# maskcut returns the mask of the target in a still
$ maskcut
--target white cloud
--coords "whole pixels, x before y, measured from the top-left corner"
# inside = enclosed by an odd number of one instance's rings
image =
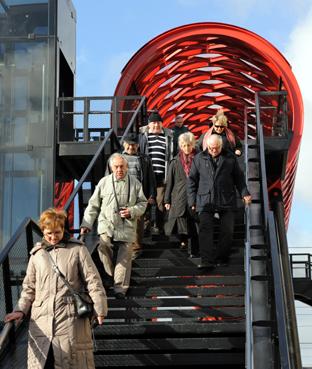
[[[293,68],[293,71],[297,79],[302,95],[304,103],[304,128],[300,152],[295,188],[296,198],[303,200],[312,206],[312,179],[311,162],[312,118],[312,95],[311,91],[312,81],[312,68],[310,67],[312,58],[312,49],[310,46],[312,38],[312,5],[310,9],[306,14],[306,15],[290,34],[290,41],[286,51],[286,56]]]

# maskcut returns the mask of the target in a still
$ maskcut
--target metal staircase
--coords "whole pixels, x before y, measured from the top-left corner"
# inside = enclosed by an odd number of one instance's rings
[[[208,368],[244,368],[245,320],[244,295],[244,272],[243,261],[244,229],[242,212],[239,212],[236,222],[235,233],[235,246],[228,266],[218,267],[212,272],[205,273],[197,269],[198,259],[189,259],[186,252],[179,249],[177,241],[173,239],[153,241],[150,237],[145,239],[143,255],[134,261],[130,287],[125,300],[116,300],[111,290],[108,290],[109,312],[104,325],[95,329],[96,347],[95,359],[97,368],[124,366],[178,366],[182,367],[201,366]],[[100,271],[103,267],[97,262]],[[219,231],[216,224],[216,236]]]
[[[213,272],[204,273],[196,268],[197,260],[188,258],[184,251],[179,249],[175,240],[146,238],[143,255],[134,261],[131,285],[126,300],[116,300],[108,288],[109,314],[103,326],[95,328],[95,359],[97,368],[123,366],[204,366],[208,368],[230,369],[301,369],[301,365],[293,302],[293,293],[288,258],[282,204],[278,196],[269,202],[265,162],[265,142],[261,125],[261,93],[257,93],[255,109],[257,127],[249,127],[246,113],[246,176],[253,199],[251,206],[244,214],[243,208],[237,213],[234,244],[229,266],[216,268]],[[80,161],[84,169],[82,175],[77,169],[79,162],[74,157],[79,157],[79,139],[73,143],[59,142],[60,165],[57,171],[59,179],[80,179],[65,206],[67,210],[77,194],[82,198],[85,182],[93,183],[104,174],[105,162],[110,154],[119,149],[119,127],[117,118],[112,128],[100,139],[94,143],[96,147],[88,162]],[[33,243],[40,235],[34,223],[29,220],[24,222],[0,254],[0,266],[3,277],[1,281],[2,304],[0,320],[11,310],[18,296],[27,262],[27,251],[24,246],[32,247]],[[17,329],[5,326],[7,333],[0,338],[0,368],[25,368],[27,326],[23,325]],[[91,232],[86,239],[86,243],[100,271],[104,272],[95,252],[96,234]],[[138,118],[145,99],[131,118],[124,134],[138,129]],[[85,122],[81,131],[88,137],[90,126]],[[69,103],[68,116],[73,115],[74,110]],[[283,162],[284,153],[280,153],[278,163]],[[215,229],[216,237],[219,231],[217,223]],[[275,146],[270,139],[271,148]],[[79,203],[86,203],[86,198]]]

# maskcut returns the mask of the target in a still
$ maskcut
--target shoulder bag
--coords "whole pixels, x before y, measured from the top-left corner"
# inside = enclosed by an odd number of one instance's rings
[[[58,267],[55,263],[52,257],[48,251],[46,251],[49,257],[52,267],[53,270],[63,281],[72,295],[76,311],[78,316],[82,318],[88,317],[90,318],[94,315],[93,303],[91,298],[87,292],[79,292],[73,289],[73,288],[69,283],[61,272]]]

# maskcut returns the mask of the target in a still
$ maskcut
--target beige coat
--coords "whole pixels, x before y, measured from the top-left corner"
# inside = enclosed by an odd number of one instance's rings
[[[28,369],[43,369],[51,342],[53,346],[56,369],[87,369],[94,368],[93,347],[90,325],[88,318],[77,318],[71,295],[64,283],[52,269],[50,260],[41,243],[37,243],[31,251],[31,255],[23,285],[21,296],[14,310],[22,311],[26,314],[31,310],[29,329],[28,356]],[[96,314],[107,316],[107,301],[106,294],[97,270],[86,247],[73,238],[66,243],[60,243],[50,250],[50,254],[62,273],[76,291],[83,289],[83,281],[93,301]]]
[[[122,206],[126,206],[130,209],[131,217],[128,219],[122,219],[119,214],[118,211],[112,183],[113,173],[101,179],[95,189],[95,190],[90,199],[87,207],[85,211],[81,227],[85,227],[92,229],[93,224],[98,217],[98,234],[102,234],[105,233],[115,241],[128,242],[135,242],[136,236],[137,218],[144,214],[147,205],[147,201],[142,189],[141,183],[132,175],[125,176],[126,182],[125,188],[127,191],[130,186],[130,194],[126,193],[122,194],[122,198],[130,199],[127,204],[122,204],[120,197],[118,200]],[[128,188],[128,182],[130,179],[130,184]]]

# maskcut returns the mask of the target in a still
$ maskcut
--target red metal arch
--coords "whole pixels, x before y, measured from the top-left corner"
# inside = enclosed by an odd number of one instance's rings
[[[114,95],[122,96],[133,94],[146,95],[149,109],[157,109],[163,117],[165,126],[170,126],[176,113],[183,114],[189,127],[197,136],[207,129],[207,120],[221,105],[227,113],[230,126],[239,136],[243,137],[244,108],[254,106],[254,96],[256,91],[274,91],[283,88],[288,92],[289,116],[289,128],[293,129],[294,135],[289,152],[285,179],[276,185],[282,188],[285,201],[286,215],[286,223],[288,222],[303,123],[303,105],[299,87],[288,62],[274,46],[258,35],[248,30],[231,25],[219,23],[195,23],[170,30],[158,36],[146,44],[132,57],[123,70]],[[262,103],[277,104],[268,97],[262,100]],[[262,119],[269,122],[271,118],[269,114]]]

